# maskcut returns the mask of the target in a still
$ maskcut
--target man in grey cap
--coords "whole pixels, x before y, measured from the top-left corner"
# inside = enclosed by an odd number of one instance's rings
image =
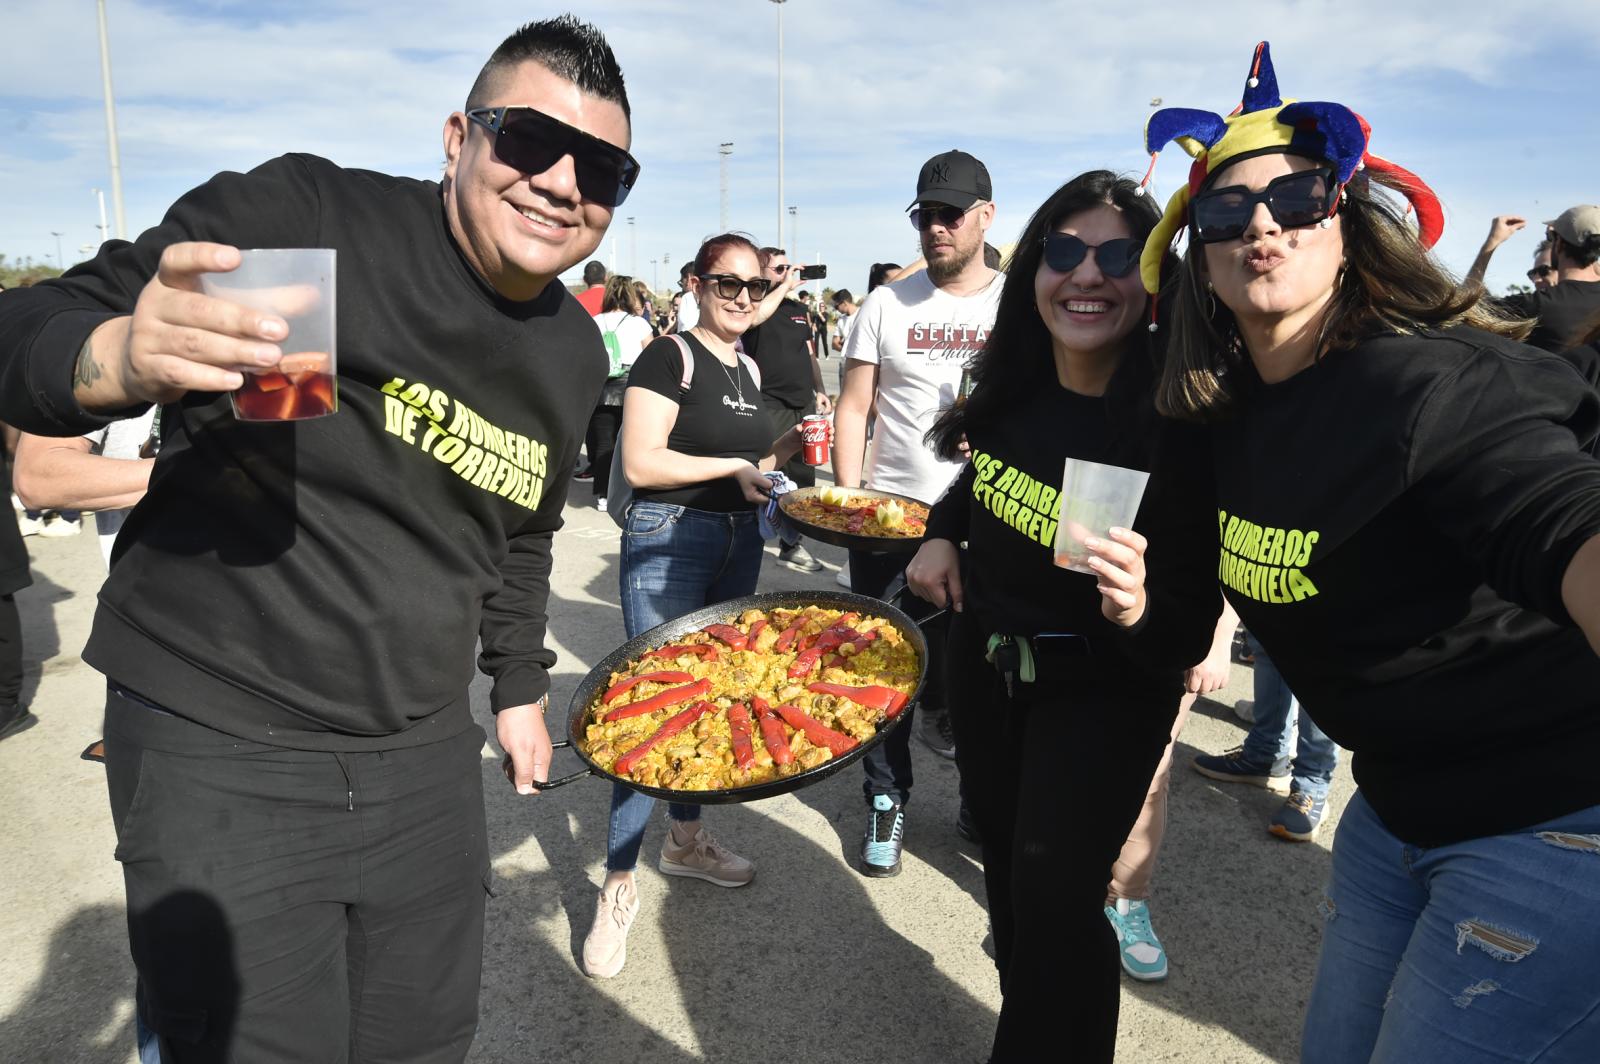
[[[846,364],[835,414],[833,465],[836,483],[844,487],[864,486],[934,503],[957,475],[961,463],[943,461],[924,445],[923,434],[941,411],[955,402],[964,368],[984,345],[994,321],[1004,275],[984,264],[984,238],[995,217],[990,176],[982,161],[954,149],[931,158],[920,170],[916,199],[908,209],[928,267],[874,289],[861,304],[844,350]],[[863,758],[869,815],[861,855],[861,871],[868,876],[889,876],[899,873],[905,806],[913,782],[908,721]],[[942,636],[930,633],[931,660],[919,707],[924,741],[940,756],[954,758],[938,649]],[[853,591],[886,599],[903,588],[907,555],[851,550],[849,571]],[[914,616],[933,608],[913,596],[902,604]],[[867,418],[875,409],[877,418],[869,452],[866,436]],[[974,831],[963,808],[957,828],[970,838]]]
[[[1600,326],[1600,205],[1583,205],[1571,207],[1546,224],[1555,284],[1545,290],[1514,294],[1503,301],[1507,309],[1515,315],[1536,319],[1536,326],[1525,342],[1552,352],[1565,352],[1584,341],[1589,333]],[[1490,233],[1468,275],[1468,281],[1481,281],[1494,249],[1527,224],[1524,218],[1507,214],[1494,219]]]

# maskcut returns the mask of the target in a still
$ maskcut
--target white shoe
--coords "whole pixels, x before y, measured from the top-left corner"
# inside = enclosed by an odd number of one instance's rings
[[[607,510],[607,497],[597,497],[595,500],[596,509],[603,512]]]
[[[640,901],[632,880],[623,880],[608,890],[602,889],[599,894],[594,921],[584,943],[582,953],[582,966],[587,975],[597,978],[610,978],[618,974],[625,965],[627,936],[640,907]]]
[[[24,512],[20,512],[16,515],[20,534],[25,537],[40,534],[44,527],[44,523],[41,519],[30,517]]]
[[[728,850],[719,843],[701,826],[687,844],[679,845],[675,840],[670,824],[662,844],[658,867],[663,874],[696,878],[727,888],[735,888],[747,885],[755,876],[755,867],[752,862]]]
[[[848,590],[851,588],[851,580],[848,560],[839,569],[836,575],[835,580],[836,584]]]

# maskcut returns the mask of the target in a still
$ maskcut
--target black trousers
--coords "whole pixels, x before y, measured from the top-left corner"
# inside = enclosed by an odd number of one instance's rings
[[[907,719],[881,743],[861,758],[865,773],[863,789],[868,804],[878,794],[888,795],[901,805],[906,804],[914,781],[910,743],[914,722],[911,718],[919,705],[935,713],[946,707],[946,687],[944,662],[945,622],[942,618],[924,629],[929,649],[929,660],[925,685],[917,703],[906,710]],[[905,553],[870,552],[853,549],[849,551],[851,591],[887,601],[906,586],[904,571],[912,556]],[[908,591],[895,603],[916,621],[937,611],[933,605]]]
[[[17,605],[13,594],[0,595],[0,705],[9,706],[17,704],[20,699],[23,680],[23,649],[20,617]]]
[[[1042,1047],[1052,1047],[1051,1058],[1076,1062],[1112,1061],[1115,1047],[1120,991],[1119,946],[1103,911],[1110,870],[1140,812],[1153,775],[1169,739],[1181,692],[1175,680],[1170,696],[1150,697],[1142,682],[1137,694],[1096,657],[1040,658],[1037,682],[1016,684],[1016,697],[1008,697],[1003,681],[984,657],[989,635],[969,613],[952,620],[947,662],[951,711],[966,802],[981,832],[987,896],[1003,999],[991,1057],[992,1064],[1039,1060]]]
[[[108,788],[126,887],[130,948],[137,968],[140,1016],[159,1038],[163,1064],[202,1062],[404,1062],[454,1064],[464,1059],[475,1033],[489,867],[480,760],[484,734],[478,726],[434,745],[402,750],[340,754],[297,751],[246,742],[169,714],[113,688],[106,705],[105,742]]]
[[[586,432],[586,449],[589,456],[594,498],[607,497],[611,467],[621,425],[622,409],[620,405],[602,405],[593,410]]]

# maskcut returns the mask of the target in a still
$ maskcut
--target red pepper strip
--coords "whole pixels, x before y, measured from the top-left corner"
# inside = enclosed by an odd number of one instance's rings
[[[864,525],[868,515],[864,512],[859,512],[854,514],[847,519],[846,526],[847,531],[851,533],[859,533]]]
[[[815,745],[826,747],[835,755],[841,755],[858,745],[858,741],[852,737],[833,730],[807,715],[797,707],[786,705],[777,707],[776,712],[784,722],[804,734]]]
[[[679,657],[686,656],[698,656],[704,660],[718,660],[719,653],[716,647],[710,644],[695,644],[693,645],[669,645],[647,653],[642,657],[649,658],[664,658],[674,660]]]
[[[669,719],[653,734],[643,742],[618,758],[611,770],[615,776],[628,776],[636,763],[655,746],[679,733],[705,713],[714,711],[716,707],[710,702],[700,701]]]
[[[861,705],[882,710],[891,718],[897,716],[907,703],[909,696],[892,688],[876,685],[858,687],[831,683],[813,683],[808,685],[809,691],[844,697]]]
[[[752,696],[751,705],[758,717],[765,744],[776,765],[785,765],[792,763],[794,759],[785,734],[782,722],[767,702],[758,696]]]
[[[772,652],[781,653],[789,650],[805,624],[805,620],[803,618],[794,622],[781,633],[772,648]]]
[[[748,648],[748,636],[737,628],[727,624],[713,624],[702,629],[705,633],[721,641],[734,650],[743,650]]]
[[[668,670],[637,675],[620,681],[607,690],[603,696],[603,702],[608,703],[638,684],[645,682],[670,683],[687,683],[695,679],[689,672]]]
[[[753,733],[752,721],[748,710],[743,704],[734,704],[728,708],[728,717],[736,766],[741,769],[748,769],[754,766],[754,753],[752,741]]]
[[[808,675],[814,670],[824,654],[834,648],[817,645],[803,651],[799,654],[789,668],[787,675],[791,678],[798,678]]]
[[[747,636],[747,649],[755,650],[756,640],[759,634],[767,627],[768,623],[767,619],[759,619],[751,624]]]
[[[603,718],[604,723],[643,715],[702,696],[709,693],[712,685],[710,679],[702,679],[691,684],[673,688],[648,698],[625,705],[606,714]]]

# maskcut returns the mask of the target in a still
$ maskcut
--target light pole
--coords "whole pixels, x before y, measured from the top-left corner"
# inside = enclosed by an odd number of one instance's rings
[[[107,224],[104,192],[100,189],[95,188],[91,190],[98,203],[100,220],[98,226],[100,237],[99,243],[103,244],[108,238],[109,233]]]
[[[104,102],[106,118],[112,189],[118,239],[126,239],[126,228],[119,153],[111,75],[105,0],[97,0],[99,36]]]
[[[61,239],[63,232],[59,231],[51,231],[51,233],[56,239],[57,250],[58,270],[64,272],[64,264]]]
[[[783,67],[783,37],[782,6],[787,0],[770,0],[777,6],[777,74],[778,96],[777,153],[777,223],[775,231],[775,238],[781,240],[784,205],[784,150]]]
[[[798,220],[797,207],[792,205],[787,208],[790,220],[790,241],[789,245],[791,262],[800,259],[799,245],[797,234]]]
[[[719,144],[720,196],[719,232],[728,232],[728,202],[729,198],[728,159],[732,152],[733,142],[724,142]]]
[[[630,275],[638,277],[637,262],[637,249],[635,217],[629,215],[627,222],[629,230],[630,242]]]

